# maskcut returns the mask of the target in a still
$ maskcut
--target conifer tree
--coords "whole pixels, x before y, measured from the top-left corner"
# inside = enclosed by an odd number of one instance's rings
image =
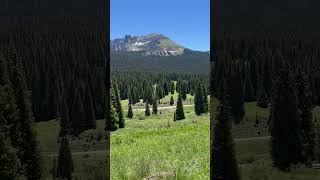
[[[203,99],[204,101],[203,97],[203,93],[202,95],[203,92],[201,88],[201,86],[199,83],[196,88],[195,94],[194,98],[195,110],[196,115],[200,116],[204,111],[204,104]]]
[[[149,104],[150,103],[146,102],[145,109],[145,116],[148,116],[146,117],[150,116],[150,109]]]
[[[232,74],[231,87],[232,85],[231,96],[231,115],[233,118],[235,123],[240,123],[242,120],[245,114],[244,105],[244,98],[242,80],[239,72],[236,72]]]
[[[171,94],[174,94],[175,90],[175,85],[173,81],[171,81]]]
[[[23,177],[19,172],[20,168],[20,162],[18,158],[16,149],[11,146],[11,142],[7,135],[3,132],[0,131],[0,179],[7,180],[14,180],[23,179]],[[0,128],[3,128],[2,124],[1,126],[0,124]],[[4,118],[2,117],[0,117],[0,118]]]
[[[300,72],[296,78],[298,97],[298,106],[300,114],[301,122],[301,130],[303,146],[303,159],[309,166],[313,159],[314,153],[314,144],[315,138],[313,121],[312,116],[312,92],[311,94],[309,79],[304,75],[305,74]]]
[[[178,98],[176,109],[175,114],[175,120],[181,120],[185,119],[184,110],[183,111],[182,97],[181,93],[179,93]]]
[[[204,85],[202,88],[202,90],[203,94],[202,92],[203,98],[203,113],[207,113],[209,110],[208,105],[209,107],[208,100],[208,94]]]
[[[152,114],[157,115],[157,109],[158,103],[157,105],[158,101],[157,95],[156,92],[153,98],[152,110]]]
[[[293,78],[289,72],[288,67],[282,67],[279,72],[279,74],[275,77],[275,81],[273,89],[272,106],[270,114],[270,122],[271,146],[271,155],[275,166],[282,170],[286,170],[293,164],[300,162],[302,157],[302,144],[300,124],[300,120],[298,110],[298,105],[297,92]]]
[[[119,125],[118,127],[120,128],[124,128],[125,126],[125,120],[123,116],[122,106],[121,105],[121,101],[118,88],[116,83],[114,83],[116,82],[112,83],[112,97],[111,95],[112,99],[112,102],[116,112],[117,112],[118,121]]]
[[[316,163],[320,163],[320,126],[319,122],[316,122],[315,129],[315,137],[314,152],[314,158]]]
[[[223,89],[225,89],[219,93],[221,93],[221,98],[220,103],[217,109],[216,123],[215,124],[213,134],[213,140],[211,154],[212,152],[211,165],[212,168],[210,174],[211,172],[212,179],[231,180],[239,180],[240,178],[236,156],[234,149],[234,143],[231,132],[232,122],[229,118],[230,114],[230,98],[228,94],[229,90],[225,81]]]
[[[167,80],[165,80],[164,83],[164,95],[168,95],[169,93],[169,86]]]
[[[180,92],[178,93],[181,93],[182,99],[182,100],[186,100],[187,95],[186,82],[184,81],[182,81],[181,84]]]
[[[57,170],[57,177],[63,179],[71,180],[72,178],[72,174],[74,171],[74,166],[71,152],[69,146],[68,140],[67,137],[62,137],[60,141],[60,145],[58,161]]]
[[[131,104],[129,102],[128,109],[127,118],[132,119],[133,117],[133,112]]]
[[[18,120],[12,125],[17,127],[20,137],[17,137],[21,140],[11,142],[18,151],[18,156],[21,162],[22,166],[24,166],[26,171],[26,175],[28,179],[36,180],[41,178],[41,172],[40,153],[36,136],[36,132],[33,128],[33,116],[30,99],[30,94],[27,89],[26,76],[23,65],[21,59],[17,55],[14,49],[10,49],[9,54],[9,69],[10,69],[12,89],[14,89],[14,96],[17,107],[19,110]]]
[[[18,120],[18,112],[16,108],[16,104],[15,104],[13,91],[10,84],[8,70],[7,62],[0,55],[0,179],[16,180],[25,177],[21,173],[23,170],[21,166],[20,160],[17,153],[18,153],[17,149],[12,146],[11,141],[12,143],[12,138],[19,137],[17,133],[13,128],[12,124]]]
[[[244,90],[244,98],[245,102],[251,102],[255,101],[254,90],[253,86],[251,82],[251,78],[249,77],[247,77],[245,81]]]
[[[268,108],[268,96],[263,85],[261,85],[260,90],[258,92],[257,102],[257,106],[261,107],[262,108]]]
[[[174,105],[174,101],[173,96],[171,96],[170,101],[170,106]]]

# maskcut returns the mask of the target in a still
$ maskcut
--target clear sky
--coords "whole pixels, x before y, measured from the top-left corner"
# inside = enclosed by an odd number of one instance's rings
[[[193,50],[208,51],[210,47],[210,0],[110,0],[111,16],[110,14],[111,22],[111,39],[119,38],[123,37],[127,34],[132,35],[143,35],[151,33],[159,33],[166,36],[185,47]]]

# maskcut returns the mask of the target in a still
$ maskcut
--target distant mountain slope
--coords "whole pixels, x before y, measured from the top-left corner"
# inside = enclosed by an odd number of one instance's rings
[[[142,55],[146,55],[146,56],[150,55],[161,56],[173,56],[182,55],[184,52],[185,48],[182,46],[176,43],[167,37],[161,34],[152,33],[144,36],[137,36],[127,35],[123,38],[122,38],[111,40],[111,51],[133,52],[138,52]]]
[[[173,72],[196,73],[209,73],[209,53],[205,52],[199,52],[195,51],[185,50],[184,55],[174,56],[143,56],[138,52],[111,52],[111,71],[123,71],[134,70],[150,72]]]

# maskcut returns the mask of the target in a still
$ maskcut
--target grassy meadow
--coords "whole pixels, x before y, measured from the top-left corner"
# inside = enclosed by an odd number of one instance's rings
[[[174,122],[173,119],[174,106],[170,108],[161,108],[159,105],[158,115],[152,115],[147,118],[144,115],[144,110],[137,107],[133,107],[134,116],[133,119],[126,119],[126,127],[111,133],[111,166],[110,168],[112,180],[165,179],[209,179],[210,133],[210,119],[209,114],[198,116],[195,115],[193,106],[185,106],[184,111],[186,116],[185,120]],[[232,131],[235,139],[235,147],[241,174],[243,180],[267,180],[271,179],[292,180],[314,180],[320,177],[320,170],[309,169],[301,165],[293,168],[290,173],[282,172],[272,167],[272,163],[269,152],[270,151],[269,140],[266,123],[268,115],[268,110],[257,107],[255,102],[245,104],[246,114],[242,123],[233,127]],[[105,120],[97,120],[97,129],[86,131],[70,142],[70,146],[73,154],[73,159],[75,166],[74,179],[106,179],[105,174],[105,161],[107,152],[104,137],[104,132]],[[55,120],[45,122],[40,122],[36,124],[43,160],[46,165],[44,169],[45,175],[45,179],[52,179],[50,172],[52,168],[54,159],[57,157],[59,146],[57,140],[59,129],[59,122]],[[320,107],[315,107],[314,112],[315,117],[320,115]],[[211,107],[215,110],[217,103],[214,99]],[[124,115],[126,112],[125,101],[122,101],[124,108]],[[160,100],[166,102],[171,97]],[[188,98],[193,98],[190,94]],[[256,122],[258,117],[259,123]]]

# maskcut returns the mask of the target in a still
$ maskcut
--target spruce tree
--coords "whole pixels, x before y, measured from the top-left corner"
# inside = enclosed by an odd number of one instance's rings
[[[175,90],[175,85],[173,81],[171,81],[171,94],[174,94]]]
[[[72,174],[74,171],[74,166],[71,152],[69,146],[68,140],[67,137],[62,137],[60,141],[60,145],[58,161],[57,170],[57,177],[63,179],[71,180],[72,178]]]
[[[174,101],[173,96],[171,96],[170,101],[170,106],[173,106],[174,105]]]
[[[233,120],[229,119],[230,113],[230,105],[229,89],[225,81],[223,89],[225,89],[219,93],[221,93],[221,98],[220,103],[217,109],[216,121],[213,132],[213,140],[211,154],[212,152],[211,159],[211,175],[212,179],[221,180],[239,180],[240,178],[238,167],[238,164],[236,158],[236,154],[234,148],[234,143],[231,131],[232,121]]]
[[[17,149],[12,146],[12,138],[19,138],[19,133],[13,124],[15,124],[18,119],[18,111],[14,99],[13,89],[12,89],[9,78],[7,62],[0,55],[0,179],[5,179],[12,180],[21,179],[25,178],[23,173],[20,173],[24,170],[21,166],[20,160],[17,153],[18,153]]]
[[[316,122],[315,129],[315,137],[314,152],[314,158],[316,163],[320,163],[320,126],[319,122]]]
[[[149,104],[150,103],[146,102],[145,109],[145,116],[148,116],[146,117],[150,116],[150,109]]]
[[[262,108],[268,108],[268,96],[263,85],[261,85],[260,90],[258,92],[257,102],[257,106],[261,107]]]
[[[133,112],[131,104],[129,102],[128,109],[127,118],[132,119],[133,117]]]
[[[176,109],[175,114],[175,120],[181,120],[185,119],[184,110],[183,111],[182,97],[181,93],[179,93],[178,98]]]
[[[181,93],[182,99],[182,100],[186,100],[187,94],[187,92],[186,81],[182,81],[181,84],[180,92],[178,93]]]
[[[203,92],[201,88],[201,86],[199,83],[196,88],[194,99],[195,109],[195,114],[199,116],[204,112],[204,104],[203,99],[204,101],[203,97],[203,93],[202,95]]]
[[[18,158],[16,149],[11,146],[11,142],[9,138],[10,137],[6,135],[6,133],[0,131],[0,179],[7,180],[14,180],[23,179],[23,177],[20,173],[20,162]],[[2,124],[1,126],[0,124],[0,128],[3,128]],[[1,117],[0,118],[3,118],[2,114]]]
[[[118,121],[119,125],[119,128],[124,128],[125,126],[125,120],[123,116],[123,112],[122,109],[120,96],[117,84],[115,83],[117,82],[113,82],[112,85],[112,102],[116,112],[117,112]]]
[[[250,75],[247,75],[244,86],[244,98],[245,102],[251,102],[255,101],[254,90],[251,80],[252,79],[248,76]]]
[[[17,128],[20,135],[19,139],[20,140],[16,139],[12,142],[14,147],[18,150],[18,156],[21,162],[22,166],[24,166],[26,171],[26,175],[28,179],[36,180],[41,178],[41,172],[40,153],[36,133],[33,126],[33,113],[31,107],[30,94],[27,88],[26,80],[26,76],[23,65],[21,59],[17,55],[14,49],[10,49],[9,58],[9,66],[11,78],[12,89],[14,89],[14,96],[17,107],[19,110],[19,116],[18,121],[13,124]]]
[[[208,105],[209,107],[208,100],[208,94],[206,90],[206,88],[203,84],[202,90],[203,94],[202,92],[203,98],[203,113],[207,113],[209,110]]]
[[[245,114],[244,105],[244,98],[242,80],[239,72],[235,72],[234,74],[233,72],[231,83],[232,88],[231,93],[231,115],[233,118],[235,123],[240,123],[242,120]]]
[[[301,122],[301,130],[303,146],[303,161],[309,165],[313,159],[314,153],[314,140],[315,142],[314,126],[312,116],[312,93],[311,93],[309,80],[304,73],[300,72],[296,78],[298,97],[298,106],[300,114]]]
[[[275,77],[275,81],[273,89],[272,106],[270,114],[270,123],[271,145],[271,155],[275,166],[282,170],[286,170],[293,164],[300,162],[302,157],[302,144],[300,124],[300,120],[298,110],[298,106],[297,91],[295,87],[295,83],[292,77],[289,72],[288,67],[282,67],[279,72],[279,74]]]
[[[157,115],[157,107],[158,99],[156,93],[155,94],[153,99],[152,110],[152,114]]]

